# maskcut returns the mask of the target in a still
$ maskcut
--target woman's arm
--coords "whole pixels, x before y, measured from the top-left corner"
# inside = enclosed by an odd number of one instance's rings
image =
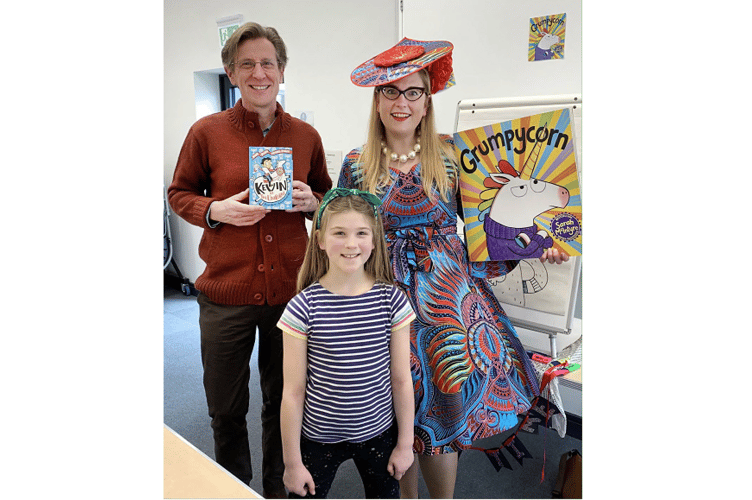
[[[398,428],[398,437],[397,444],[390,457],[388,471],[398,481],[412,464],[414,459],[412,449],[414,438],[414,420],[415,404],[410,367],[409,323],[391,333],[390,351],[391,363],[391,382],[394,406]]]
[[[286,487],[297,495],[304,496],[309,492],[315,495],[315,485],[312,477],[302,462],[300,445],[307,372],[307,339],[302,339],[283,331],[283,347],[284,351],[283,366],[284,385],[281,405],[280,418],[283,452],[283,459],[285,466],[283,480]]]

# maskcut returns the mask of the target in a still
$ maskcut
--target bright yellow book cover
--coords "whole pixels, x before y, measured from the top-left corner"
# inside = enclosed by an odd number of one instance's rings
[[[459,183],[470,261],[488,261],[531,259],[540,257],[546,249],[554,247],[571,256],[582,255],[582,209],[580,188],[570,110],[566,108],[458,132],[454,134],[454,143],[460,165]]]

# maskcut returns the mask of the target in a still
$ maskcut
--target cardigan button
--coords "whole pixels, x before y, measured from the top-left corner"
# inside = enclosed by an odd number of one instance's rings
[[[265,241],[270,243],[271,242],[273,241],[273,236],[269,234],[265,236]]]
[[[259,272],[264,272],[264,264],[260,264],[257,268]]]
[[[258,301],[259,302],[263,299],[263,295],[260,293],[258,293],[254,295],[254,300]]]

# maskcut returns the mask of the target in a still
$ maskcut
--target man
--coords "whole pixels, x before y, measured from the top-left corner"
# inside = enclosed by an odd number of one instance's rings
[[[189,130],[178,159],[168,198],[173,210],[188,222],[204,229],[198,252],[207,267],[194,283],[199,293],[202,362],[204,369],[204,384],[214,437],[216,461],[245,483],[251,482],[252,474],[246,419],[249,402],[250,359],[258,330],[259,347],[258,360],[263,402],[262,412],[263,495],[268,498],[285,498],[279,415],[282,391],[282,335],[276,324],[287,303],[295,293],[296,277],[303,258],[307,241],[305,217],[310,217],[332,182],[327,172],[324,149],[319,135],[313,127],[283,111],[276,99],[287,61],[285,44],[274,28],[247,22],[231,36],[222,50],[222,61],[228,77],[240,90],[241,98],[233,108],[198,120]],[[249,146],[278,146],[293,147],[293,208],[287,211],[271,210],[249,204]]]

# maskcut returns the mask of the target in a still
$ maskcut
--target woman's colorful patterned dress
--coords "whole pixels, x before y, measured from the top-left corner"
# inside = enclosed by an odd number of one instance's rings
[[[500,433],[518,424],[517,415],[527,411],[538,392],[534,370],[512,326],[484,278],[497,277],[506,273],[515,263],[496,262],[470,263],[464,243],[457,233],[457,200],[431,202],[426,196],[420,183],[418,163],[408,174],[391,169],[393,183],[381,197],[381,208],[389,250],[396,281],[409,297],[417,318],[411,325],[411,365],[416,401],[415,436],[414,451],[427,455],[446,453],[468,448],[475,440]],[[338,183],[340,187],[361,189],[358,160],[361,152],[360,147],[347,154]],[[457,178],[455,168],[449,163],[447,169],[453,180]]]

